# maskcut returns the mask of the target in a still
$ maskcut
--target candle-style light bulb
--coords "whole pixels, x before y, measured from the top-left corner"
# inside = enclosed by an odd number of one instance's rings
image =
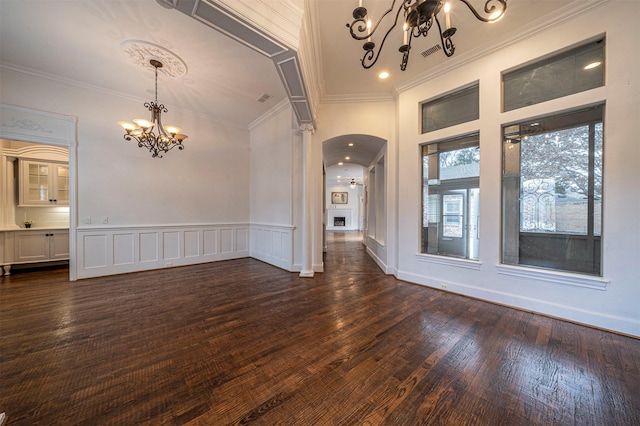
[[[450,4],[448,1],[446,4],[445,2],[444,8],[446,24],[446,28],[447,30],[450,29],[451,25],[450,22]]]

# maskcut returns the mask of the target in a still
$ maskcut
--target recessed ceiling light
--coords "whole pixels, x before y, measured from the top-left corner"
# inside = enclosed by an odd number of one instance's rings
[[[336,177],[339,179],[342,177],[339,175]]]
[[[347,156],[346,155],[345,160],[350,160],[350,158],[351,157]]]
[[[389,77],[389,73],[385,71],[384,71],[380,73],[379,76],[380,79],[385,79]]]
[[[354,146],[354,143],[349,143],[348,146],[350,147]]]
[[[601,65],[601,63],[600,61],[596,61],[589,64],[584,67],[585,70],[589,70],[597,67]]]
[[[339,162],[338,165],[341,166],[343,165],[343,162]]]

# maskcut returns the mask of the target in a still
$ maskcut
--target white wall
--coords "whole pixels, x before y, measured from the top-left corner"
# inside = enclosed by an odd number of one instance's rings
[[[181,229],[196,226],[230,226],[234,231],[233,247],[216,246],[215,251],[219,253],[231,250],[224,258],[248,256],[248,243],[244,243],[244,228],[248,232],[249,210],[249,130],[228,124],[216,123],[197,115],[167,106],[169,112],[164,115],[164,121],[179,124],[189,136],[183,151],[173,150],[162,159],[152,158],[149,152],[124,139],[117,122],[148,114],[141,100],[132,100],[93,88],[75,86],[36,76],[2,70],[2,103],[77,117],[77,174],[78,178],[77,215],[71,217],[78,222],[78,264],[96,264],[89,274],[79,271],[78,277],[101,275],[120,272],[113,264],[114,254],[106,252],[113,244],[109,236],[120,229],[131,227],[149,229],[158,236],[155,264],[141,264],[145,256],[137,252],[128,264],[129,271],[153,267],[204,262],[204,240],[201,233],[197,246],[198,254],[186,249],[185,233],[176,242],[177,260],[164,262],[162,231],[167,226]],[[84,252],[83,233],[102,234],[110,243],[90,252]],[[97,259],[80,259],[84,256],[97,256]],[[102,217],[108,217],[108,223],[102,223]],[[91,224],[84,223],[90,216]]]
[[[399,95],[399,135],[398,180],[403,183],[398,190],[398,277],[407,280],[492,301],[621,332],[640,336],[640,280],[640,218],[640,192],[637,187],[640,177],[640,151],[636,122],[640,114],[640,31],[637,24],[640,17],[640,3],[631,1],[613,1],[566,22],[557,22],[541,31],[501,49],[403,91]],[[603,279],[517,267],[500,266],[501,190],[501,124],[596,103],[606,101],[604,153]],[[463,261],[419,254],[419,228],[421,189],[419,144],[473,131],[480,131],[481,170],[480,175],[480,262]],[[500,113],[500,72],[606,33],[606,86],[506,113]],[[419,103],[477,80],[480,82],[480,120],[420,135]]]
[[[302,169],[301,142],[296,136],[298,132],[294,130],[293,111],[286,100],[251,125],[250,144],[251,144],[250,165],[251,256],[290,271],[299,271],[301,267],[300,252],[300,222]]]
[[[251,212],[250,219],[252,223],[287,225],[292,225],[292,163],[293,147],[291,115],[292,111],[287,102],[269,113],[269,118],[264,120],[258,125],[252,126],[250,137],[251,150],[250,161],[250,191],[251,195],[250,208]]]

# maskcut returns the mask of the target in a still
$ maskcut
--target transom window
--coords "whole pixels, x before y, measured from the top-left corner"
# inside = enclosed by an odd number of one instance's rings
[[[471,86],[440,97],[422,104],[422,133],[426,133],[440,129],[479,119],[479,85],[476,83]]]
[[[600,40],[586,44],[535,63],[504,74],[503,79],[503,101],[504,111],[509,111],[591,89],[604,86],[604,38]]]

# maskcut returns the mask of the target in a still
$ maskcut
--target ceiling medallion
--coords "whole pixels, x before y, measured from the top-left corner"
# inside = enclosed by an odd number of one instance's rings
[[[174,53],[167,49],[159,45],[150,42],[139,40],[125,40],[120,43],[120,49],[123,55],[136,65],[144,67],[155,71],[151,61],[155,60],[163,64],[160,69],[156,68],[161,74],[172,77],[184,77],[187,73],[187,67],[184,61]]]

